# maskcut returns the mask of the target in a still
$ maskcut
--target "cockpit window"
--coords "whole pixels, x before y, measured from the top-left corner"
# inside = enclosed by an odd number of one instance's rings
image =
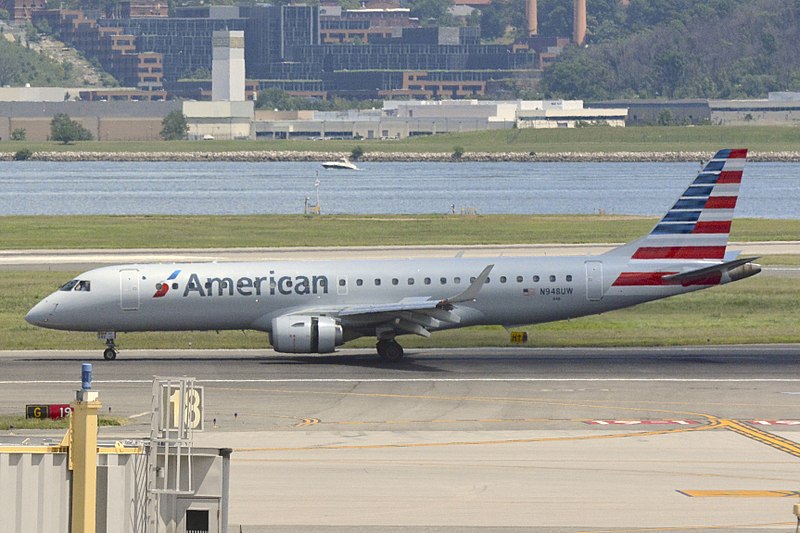
[[[62,291],[79,291],[86,292],[90,291],[91,287],[91,282],[88,280],[71,280],[62,286],[59,290]]]
[[[78,284],[79,280],[71,280],[65,284],[59,289],[62,291],[70,291]]]

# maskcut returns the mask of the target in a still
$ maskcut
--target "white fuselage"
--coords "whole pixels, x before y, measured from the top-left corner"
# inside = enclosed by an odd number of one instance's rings
[[[77,279],[90,282],[90,290],[56,291],[37,304],[26,317],[29,322],[48,328],[82,331],[119,331],[224,330],[249,329],[269,331],[273,317],[290,314],[303,314],[306,308],[323,315],[328,308],[333,316],[341,306],[401,301],[408,298],[446,299],[463,291],[487,264],[494,264],[490,276],[473,301],[462,303],[454,311],[461,320],[456,324],[445,322],[431,330],[482,324],[517,325],[540,323],[599,313],[708,286],[613,286],[614,282],[626,267],[627,261],[608,256],[585,257],[458,258],[439,260],[324,261],[290,262],[207,263],[127,265],[100,268],[81,274]],[[675,272],[703,266],[703,262],[683,262],[671,269],[662,265],[659,269]]]

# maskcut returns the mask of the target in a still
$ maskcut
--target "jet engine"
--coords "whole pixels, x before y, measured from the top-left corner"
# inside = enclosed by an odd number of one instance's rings
[[[272,319],[271,326],[270,341],[275,351],[286,353],[329,353],[334,351],[335,347],[343,343],[343,329],[333,318],[327,317],[292,315],[286,315]]]

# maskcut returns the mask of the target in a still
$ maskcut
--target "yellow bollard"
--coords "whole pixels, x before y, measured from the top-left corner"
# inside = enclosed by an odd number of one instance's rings
[[[71,533],[96,533],[96,504],[98,412],[101,407],[97,392],[90,391],[91,383],[91,365],[84,364],[83,388],[76,392],[76,401],[71,403],[72,411],[70,422],[72,438],[69,454],[73,468],[72,493],[72,516]],[[86,369],[88,365],[89,376],[86,380]]]

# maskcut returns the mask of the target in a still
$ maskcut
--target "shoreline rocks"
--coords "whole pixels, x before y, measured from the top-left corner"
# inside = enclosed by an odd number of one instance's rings
[[[712,155],[708,152],[626,152],[565,152],[543,153],[508,152],[492,153],[466,152],[458,159],[453,158],[451,153],[399,152],[367,152],[360,158],[360,162],[700,162]],[[35,161],[79,162],[95,161],[126,162],[160,162],[169,161],[184,162],[203,161],[254,162],[321,162],[350,155],[346,152],[259,151],[197,152],[98,152],[77,151],[73,152],[33,152],[28,160]],[[752,162],[800,162],[800,152],[751,152],[747,159]],[[0,153],[0,160],[13,160],[14,153]]]

